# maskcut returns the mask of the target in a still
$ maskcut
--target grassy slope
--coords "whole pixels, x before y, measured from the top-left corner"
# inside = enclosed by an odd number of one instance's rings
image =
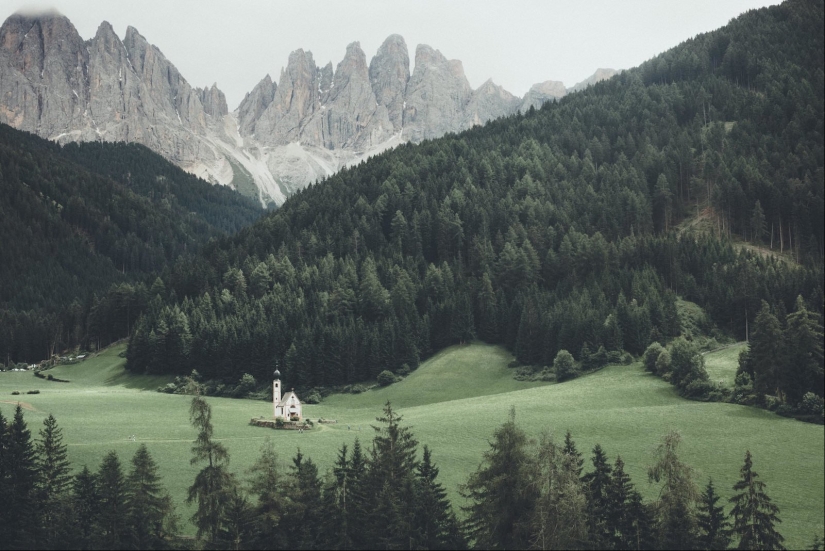
[[[733,388],[738,366],[740,352],[746,348],[747,342],[739,342],[734,344],[709,353],[705,355],[705,366],[711,381],[716,382],[720,382],[725,386],[729,388]]]
[[[401,383],[355,396],[336,396],[304,410],[312,418],[335,418],[339,422],[302,434],[248,427],[250,417],[271,414],[269,403],[243,400],[211,399],[216,436],[224,441],[232,454],[232,468],[241,474],[255,460],[266,437],[271,438],[285,463],[298,447],[326,470],[342,442],[351,443],[357,435],[366,443],[372,435],[369,426],[387,398],[397,405],[421,442],[431,446],[443,482],[458,505],[457,485],[477,466],[493,429],[504,421],[511,406],[516,406],[518,422],[533,436],[546,429],[560,437],[570,428],[581,450],[589,450],[598,441],[614,459],[620,453],[635,483],[649,499],[656,495],[657,488],[647,484],[645,471],[661,434],[675,428],[682,432],[681,458],[697,468],[701,485],[711,475],[724,497],[729,495],[747,448],[754,454],[754,468],[767,484],[768,493],[781,508],[782,530],[789,548],[807,546],[815,533],[823,533],[825,486],[823,455],[823,427],[789,420],[761,410],[727,404],[690,402],[679,398],[668,384],[642,371],[638,365],[612,367],[558,386],[515,382],[506,366],[511,357],[499,348],[482,345],[449,348],[427,362]],[[188,397],[148,392],[166,379],[126,376],[116,347],[82,364],[54,369],[55,376],[73,380],[68,384],[45,382],[27,373],[0,373],[0,400],[12,400],[11,390],[41,389],[41,394],[20,397],[38,410],[25,412],[34,435],[47,412],[54,413],[64,431],[72,462],[78,467],[84,463],[96,468],[105,451],[116,449],[126,464],[141,441],[147,443],[185,519],[192,513],[182,502],[197,469],[189,465],[189,451],[194,434],[188,423]],[[13,405],[0,404],[5,416],[13,413]],[[127,439],[132,433],[138,438],[136,444]]]

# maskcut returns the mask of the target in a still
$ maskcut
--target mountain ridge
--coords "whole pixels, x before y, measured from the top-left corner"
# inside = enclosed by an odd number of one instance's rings
[[[418,44],[412,72],[407,44],[400,35],[390,35],[369,62],[358,41],[350,43],[340,64],[318,67],[310,51],[294,50],[276,82],[267,74],[231,112],[217,84],[202,88],[192,86],[157,46],[150,43],[135,27],[128,26],[122,41],[109,23],[103,20],[93,38],[84,41],[69,19],[55,11],[37,13],[14,13],[0,26],[0,121],[63,144],[74,141],[121,141],[142,143],[187,171],[216,184],[229,185],[265,203],[281,204],[287,196],[316,180],[406,141],[418,142],[461,130],[561,97],[567,91],[560,83],[551,94],[532,91],[518,99],[488,80],[474,91],[468,83],[460,61],[447,59],[438,49]],[[241,180],[254,179],[255,189],[242,189]]]

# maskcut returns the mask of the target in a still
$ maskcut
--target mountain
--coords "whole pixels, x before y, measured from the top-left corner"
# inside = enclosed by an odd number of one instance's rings
[[[641,65],[534,110],[436,139],[426,139],[427,121],[466,112],[478,95],[465,84],[460,65],[423,46],[416,50],[416,66],[406,86],[402,132],[416,131],[423,142],[404,144],[293,194],[279,210],[171,268],[157,288],[165,303],[146,311],[137,323],[128,348],[128,369],[138,372],[185,374],[196,368],[203,377],[235,384],[245,373],[266,381],[277,364],[287,384],[306,389],[371,381],[385,369],[402,374],[445,346],[477,339],[506,346],[525,365],[547,370],[562,349],[589,368],[641,355],[652,342],[701,338],[680,322],[680,298],[700,305],[720,332],[716,337],[744,339],[758,311],[799,312],[821,329],[824,288],[823,239],[825,228],[823,73],[823,3],[817,0],[795,0],[744,14],[717,31],[696,36]],[[305,53],[281,83],[326,83]],[[292,93],[308,122],[331,97],[332,83],[312,97]],[[381,78],[384,106],[398,103],[397,70]],[[697,379],[684,393],[707,397],[718,389],[711,381]],[[493,104],[514,101],[490,83],[483,88]],[[822,373],[821,353],[803,385],[821,394],[810,374]],[[363,74],[363,66],[354,64],[352,74]]]
[[[574,85],[574,86],[567,90],[568,93],[583,90],[592,85],[611,78],[622,72],[613,69],[605,68],[598,68],[594,74],[582,81]]]
[[[146,302],[148,290],[140,281],[170,264],[182,255],[195,253],[213,240],[234,233],[256,220],[263,212],[257,203],[228,189],[212,185],[185,172],[142,145],[100,142],[62,146],[0,123],[0,350],[3,358],[35,360],[47,357],[50,348],[42,338],[49,333],[47,340],[72,346],[92,341],[106,343],[126,335]]]
[[[388,37],[369,63],[358,42],[348,44],[342,62],[318,67],[310,51],[294,50],[276,82],[267,74],[231,113],[217,84],[207,88],[192,87],[161,51],[131,26],[122,41],[108,22],[103,22],[92,39],[84,41],[67,18],[53,11],[35,15],[12,14],[0,28],[0,121],[57,142],[122,141],[143,144],[189,172],[217,184],[229,185],[264,204],[281,204],[288,195],[347,166],[408,141],[417,142],[460,131],[565,95],[562,83],[535,85],[524,99],[516,98],[489,80],[475,91],[469,86],[460,61],[447,59],[442,53],[426,45],[417,46],[412,74],[407,44],[399,34]]]

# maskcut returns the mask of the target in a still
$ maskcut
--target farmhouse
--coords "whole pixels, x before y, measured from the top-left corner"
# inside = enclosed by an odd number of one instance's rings
[[[273,375],[273,399],[274,417],[283,419],[300,421],[302,418],[302,405],[294,390],[286,393],[282,398],[281,393],[281,389],[280,372],[276,369]]]

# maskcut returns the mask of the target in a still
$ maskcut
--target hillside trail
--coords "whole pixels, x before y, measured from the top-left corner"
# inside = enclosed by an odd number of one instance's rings
[[[20,405],[21,408],[25,410],[35,412],[39,411],[33,406],[27,402],[11,400],[0,400],[0,403],[15,405]]]

